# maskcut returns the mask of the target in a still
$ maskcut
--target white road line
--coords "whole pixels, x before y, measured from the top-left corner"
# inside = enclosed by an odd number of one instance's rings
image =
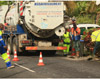
[[[36,72],[26,67],[20,65],[16,63],[13,63],[18,66],[31,72]]]
[[[20,65],[16,63],[13,63],[18,66],[31,72],[36,72],[26,67]],[[1,60],[3,58],[1,57],[0,57]]]

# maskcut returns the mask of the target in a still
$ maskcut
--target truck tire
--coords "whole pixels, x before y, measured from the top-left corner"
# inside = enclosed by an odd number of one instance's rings
[[[8,39],[7,44],[7,50],[8,48],[11,55],[12,53],[12,44],[9,42],[11,41],[9,37]]]
[[[7,47],[8,41],[6,38],[4,41]]]

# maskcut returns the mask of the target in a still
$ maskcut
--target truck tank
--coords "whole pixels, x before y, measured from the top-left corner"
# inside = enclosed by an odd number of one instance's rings
[[[14,2],[13,6],[12,4],[6,14],[5,19],[6,22],[12,26],[15,26],[16,28],[16,24],[17,26],[19,19],[21,22],[22,23],[24,28],[25,28],[32,34],[37,37],[42,38],[48,38],[54,35],[55,33],[57,37],[58,36],[62,36],[65,32],[64,23],[63,18],[64,20],[64,13],[63,15],[64,10],[64,6],[63,2],[40,2],[42,3],[38,2],[27,2],[29,3],[24,2],[23,11],[23,18],[20,20],[19,17],[20,14],[18,10],[19,10],[19,8],[16,2],[15,4]]]

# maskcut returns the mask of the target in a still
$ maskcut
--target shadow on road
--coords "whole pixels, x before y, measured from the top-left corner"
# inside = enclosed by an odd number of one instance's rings
[[[56,54],[55,50],[53,53],[53,51],[31,51],[29,52],[22,52],[18,53],[18,56],[39,56],[40,54],[40,52],[42,52],[42,55],[45,57],[53,57],[58,56],[58,57],[63,55],[57,54]]]

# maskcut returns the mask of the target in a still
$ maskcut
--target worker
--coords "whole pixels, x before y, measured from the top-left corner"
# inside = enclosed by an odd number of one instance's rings
[[[73,24],[73,27],[71,28],[72,40],[73,40],[73,48],[72,48],[73,52],[72,52],[72,55],[74,53],[74,55],[76,55],[76,57],[75,58],[79,58],[79,52],[80,52],[80,28],[77,27],[77,25],[76,25],[76,20],[75,19],[72,19],[72,24]],[[73,56],[73,55],[72,56]]]
[[[5,49],[7,48],[2,38],[2,33],[4,26],[1,22],[0,25],[0,53],[2,57],[6,64],[8,70],[9,69],[15,67],[11,65],[10,59],[9,59]]]
[[[64,42],[63,40],[64,44],[63,46],[66,46],[68,48],[65,50],[63,50],[64,54],[64,56],[67,56],[69,52],[70,46],[71,37],[70,34],[70,29],[66,29],[66,31],[64,35],[63,34]]]
[[[92,59],[95,60],[99,60],[99,58],[95,55],[97,50],[100,48],[100,30],[98,30],[93,32],[92,33],[91,38],[92,42],[96,42],[95,45],[93,52]]]

